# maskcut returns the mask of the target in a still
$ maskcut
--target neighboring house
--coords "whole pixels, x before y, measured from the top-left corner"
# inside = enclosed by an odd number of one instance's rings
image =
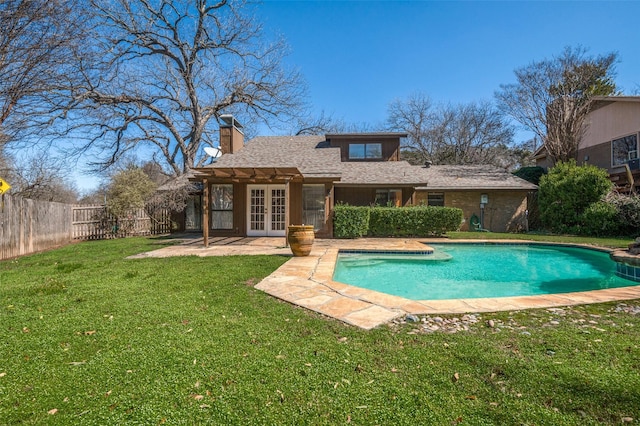
[[[400,140],[407,135],[403,133],[356,133],[309,136],[290,136],[256,137],[244,145],[242,127],[231,117],[225,117],[225,123],[220,130],[220,147],[224,154],[211,165],[195,169],[190,179],[203,184],[202,223],[209,224],[202,229],[204,236],[284,236],[288,224],[307,224],[315,226],[317,237],[333,237],[332,212],[335,204],[398,206],[426,205],[460,207],[466,220],[461,229],[468,229],[469,220],[473,215],[484,218],[483,227],[498,232],[525,229],[528,195],[538,187],[505,171],[488,166],[414,166],[400,159]],[[198,209],[196,200],[192,209],[194,215]]]
[[[585,132],[580,141],[576,158],[578,165],[591,164],[606,169],[609,173],[612,181],[623,191],[629,191],[629,178],[625,165],[628,165],[635,183],[636,193],[640,188],[640,96],[618,96],[616,97],[595,97],[593,109],[588,116],[585,123]],[[547,168],[551,166],[544,149],[539,149],[535,156],[537,165]]]

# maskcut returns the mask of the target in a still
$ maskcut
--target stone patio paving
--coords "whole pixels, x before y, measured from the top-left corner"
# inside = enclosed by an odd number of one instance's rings
[[[310,255],[306,257],[293,257],[283,238],[269,237],[256,237],[210,238],[208,248],[204,247],[202,237],[192,236],[183,240],[180,244],[133,256],[131,258],[161,257],[194,255],[200,256],[249,255],[279,255],[291,257],[286,263],[256,285],[256,288],[282,300],[295,304],[364,329],[370,329],[407,314],[454,314],[515,310],[531,308],[543,308],[621,300],[640,299],[640,286],[562,294],[533,296],[475,299],[437,300],[411,300],[336,282],[331,280],[339,249],[362,250],[424,250],[429,243],[454,242],[447,239],[411,239],[407,238],[389,239],[366,238],[354,240],[316,240]]]

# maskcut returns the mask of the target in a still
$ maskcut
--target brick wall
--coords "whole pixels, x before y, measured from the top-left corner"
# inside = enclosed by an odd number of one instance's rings
[[[488,194],[488,202],[485,206],[484,228],[494,232],[514,232],[526,229],[525,211],[527,210],[527,199],[528,191],[521,191],[498,190],[494,191],[444,191],[445,206],[463,209],[464,221],[460,230],[469,231],[469,220],[474,213],[479,218],[481,214],[480,203],[481,194]],[[416,191],[416,204],[426,204],[428,191]]]

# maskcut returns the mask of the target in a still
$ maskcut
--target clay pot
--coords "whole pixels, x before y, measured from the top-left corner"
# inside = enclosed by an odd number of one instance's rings
[[[311,251],[315,236],[314,231],[314,227],[310,225],[290,225],[288,228],[288,233],[287,240],[294,256],[308,256]]]

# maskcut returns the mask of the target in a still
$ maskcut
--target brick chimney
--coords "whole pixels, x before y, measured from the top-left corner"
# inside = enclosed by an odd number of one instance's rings
[[[220,119],[222,122],[220,126],[220,148],[223,154],[232,154],[239,151],[244,146],[244,135],[242,131],[243,127],[232,115],[221,115]]]

